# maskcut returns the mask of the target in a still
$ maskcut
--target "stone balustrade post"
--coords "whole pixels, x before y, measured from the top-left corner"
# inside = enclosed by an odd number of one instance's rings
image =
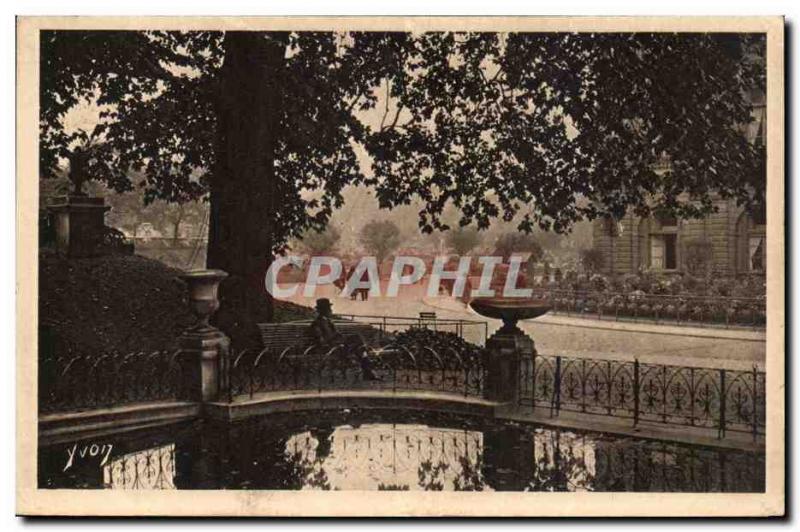
[[[92,197],[81,195],[70,195],[57,198],[48,208],[55,228],[56,250],[70,257],[91,257],[98,254],[102,243],[105,226],[104,219],[105,214],[110,208],[102,197]]]
[[[198,319],[197,324],[185,331],[179,338],[180,359],[184,381],[184,394],[187,401],[208,402],[226,398],[228,391],[228,373],[230,346],[230,339],[221,331],[207,323],[219,306],[217,295],[219,283],[228,276],[226,272],[219,270],[198,270],[185,273],[180,277],[187,283],[191,308]]]
[[[515,297],[474,298],[469,304],[477,313],[487,317],[502,320],[503,326],[491,337],[487,339],[485,360],[486,376],[484,391],[484,398],[493,401],[518,405],[523,389],[522,379],[528,376],[522,374],[523,364],[527,368],[533,366],[533,358],[535,354],[535,346],[533,340],[516,325],[520,319],[531,319],[543,315],[551,309],[548,303],[540,299]]]
[[[515,404],[519,403],[521,383],[521,363],[524,357],[532,357],[535,351],[534,341],[513,323],[508,322],[491,337],[486,342],[487,357],[485,363],[487,371],[487,381],[484,390],[484,397],[489,400]]]

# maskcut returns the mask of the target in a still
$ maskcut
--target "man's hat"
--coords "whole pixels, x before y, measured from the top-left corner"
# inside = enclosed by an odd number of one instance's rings
[[[327,309],[331,309],[332,307],[331,301],[327,298],[321,298],[316,300],[316,309],[318,310]]]

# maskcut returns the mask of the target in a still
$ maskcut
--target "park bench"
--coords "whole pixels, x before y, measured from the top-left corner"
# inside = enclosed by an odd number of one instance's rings
[[[311,320],[278,323],[266,323],[258,324],[263,346],[270,349],[274,352],[280,353],[292,347],[296,348],[295,353],[301,353],[313,344],[313,338],[310,333]],[[355,322],[347,320],[334,320],[337,331],[345,337],[357,335],[364,341],[365,345],[369,346],[377,341],[381,334],[380,330],[368,324]]]
[[[437,317],[436,312],[422,311],[419,314],[419,327],[427,328],[431,327],[435,330],[437,330]]]

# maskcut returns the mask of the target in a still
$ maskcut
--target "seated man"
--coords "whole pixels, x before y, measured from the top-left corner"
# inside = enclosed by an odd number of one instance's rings
[[[344,345],[344,355],[351,352],[355,353],[358,358],[362,373],[362,377],[366,380],[382,380],[374,372],[368,356],[364,340],[359,335],[343,335],[338,331],[332,318],[332,306],[330,300],[326,298],[317,299],[316,306],[317,316],[310,326],[310,332],[314,345],[322,347],[332,347],[336,345]]]

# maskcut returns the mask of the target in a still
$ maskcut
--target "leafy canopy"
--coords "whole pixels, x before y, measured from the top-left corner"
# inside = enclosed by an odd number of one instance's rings
[[[351,33],[297,32],[263,34],[286,45],[285,59],[275,74],[282,97],[273,165],[283,186],[274,238],[277,248],[310,226],[322,228],[341,201],[344,185],[363,183],[373,186],[383,208],[424,200],[418,223],[423,232],[447,228],[439,216],[449,203],[460,210],[460,224],[485,228],[493,218],[519,219],[519,230],[544,229],[566,230],[577,220],[606,216],[619,218],[629,209],[646,216],[655,208],[695,217],[712,209],[712,191],[748,204],[763,201],[763,145],[748,142],[741,130],[752,118],[747,94],[764,88],[763,36],[710,34]],[[220,96],[219,72],[224,59],[223,34],[216,32],[43,31],[41,35],[41,164],[43,175],[53,175],[77,139],[62,126],[66,111],[88,99],[104,106],[102,123],[91,133],[103,138],[108,171],[101,178],[118,191],[131,189],[130,169],[143,173],[146,200],[184,201],[206,195],[215,157],[214,142]],[[658,172],[654,164],[669,159],[669,172]]]

